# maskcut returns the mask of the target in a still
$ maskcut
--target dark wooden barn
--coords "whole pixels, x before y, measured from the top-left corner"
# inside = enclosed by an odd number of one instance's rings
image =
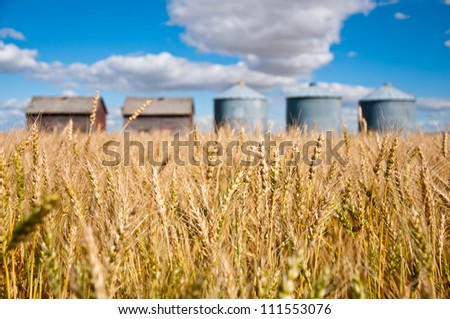
[[[122,109],[124,125],[128,122],[129,117],[133,115],[146,101],[150,100],[152,101],[149,107],[140,114],[138,118],[131,123],[127,128],[127,130],[134,131],[143,131],[147,132],[161,130],[167,130],[174,133],[175,132],[185,133],[191,131],[193,127],[194,107],[194,103],[192,98],[153,98],[127,98]]]
[[[26,109],[26,119],[28,128],[36,122],[42,129],[53,130],[55,129],[60,130],[66,127],[71,118],[74,129],[84,133],[89,132],[90,121],[90,117],[92,110],[93,97],[33,97]],[[94,124],[94,130],[106,130],[106,120],[107,110],[103,99],[99,98],[97,107],[96,120]]]

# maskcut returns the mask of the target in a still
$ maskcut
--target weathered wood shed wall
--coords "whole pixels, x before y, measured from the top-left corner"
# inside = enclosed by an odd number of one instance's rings
[[[152,102],[148,108],[134,121],[127,127],[127,130],[134,131],[143,131],[148,132],[160,130],[167,130],[174,133],[175,132],[185,133],[191,131],[193,127],[194,107],[194,103],[192,98],[153,98],[128,98],[126,99],[122,110],[124,125],[128,122],[129,117],[133,115],[146,101],[151,100]]]
[[[84,133],[89,131],[90,119],[93,97],[33,97],[26,109],[26,119],[28,128],[36,122],[42,129],[54,130],[53,129],[61,130],[67,125],[72,118],[74,129]],[[107,110],[102,98],[100,98],[97,107],[96,119],[94,126],[94,130],[106,130],[106,120]]]

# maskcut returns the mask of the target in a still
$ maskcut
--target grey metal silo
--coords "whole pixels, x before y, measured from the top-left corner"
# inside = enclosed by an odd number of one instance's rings
[[[359,102],[362,110],[362,115],[367,123],[368,129],[375,130],[381,132],[402,130],[407,131],[411,131],[415,130],[416,122],[415,118],[416,102],[414,97],[393,87],[391,83],[386,83]]]
[[[240,82],[225,91],[214,99],[214,110],[215,124],[216,128],[228,124],[233,128],[245,127],[246,129],[253,130],[257,128],[261,129],[265,131],[267,119],[267,97],[266,97],[252,89],[243,82]]]
[[[308,87],[302,89],[294,96],[287,98],[287,127],[298,126],[303,127],[306,125],[309,130],[314,129],[321,131],[329,130],[340,131],[342,123],[341,120],[341,98],[340,96],[320,87],[315,83],[310,83]]]

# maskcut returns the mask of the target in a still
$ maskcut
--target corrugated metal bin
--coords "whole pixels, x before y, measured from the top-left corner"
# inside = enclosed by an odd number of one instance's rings
[[[251,130],[259,129],[266,130],[267,116],[267,97],[266,97],[252,89],[243,82],[240,82],[227,90],[214,99],[214,116],[216,129],[226,124],[230,124],[231,128],[238,129],[242,127]]]
[[[314,129],[320,131],[330,130],[335,131],[340,131],[342,126],[341,115],[341,98],[340,96],[320,87],[315,83],[310,83],[308,87],[302,89],[294,96],[287,98],[287,128],[297,126],[302,127],[307,126],[308,131]]]
[[[416,107],[416,99],[412,96],[395,88],[390,83],[386,83],[359,102],[362,110],[362,115],[366,122],[369,130],[373,130],[381,132],[404,130],[405,131],[414,131],[416,127],[416,121],[415,117]]]

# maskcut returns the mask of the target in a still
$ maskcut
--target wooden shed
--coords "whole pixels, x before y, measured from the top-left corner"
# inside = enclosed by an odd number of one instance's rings
[[[140,114],[141,115],[126,128],[131,131],[142,131],[147,132],[159,130],[168,130],[172,132],[178,132],[185,133],[191,131],[193,127],[194,105],[193,99],[184,97],[185,98],[132,98],[130,97],[126,99],[122,110],[124,125],[128,122],[129,117],[133,115],[146,101],[151,100],[152,102],[149,107]]]
[[[74,129],[84,133],[89,131],[90,121],[90,117],[92,110],[92,104],[94,97],[33,97],[31,101],[25,110],[26,114],[26,119],[28,128],[36,122],[41,128],[50,130],[57,129],[64,129],[72,118]],[[106,118],[107,110],[103,99],[99,97],[99,101],[97,106],[96,121],[94,125],[94,130],[105,130],[106,126]]]

